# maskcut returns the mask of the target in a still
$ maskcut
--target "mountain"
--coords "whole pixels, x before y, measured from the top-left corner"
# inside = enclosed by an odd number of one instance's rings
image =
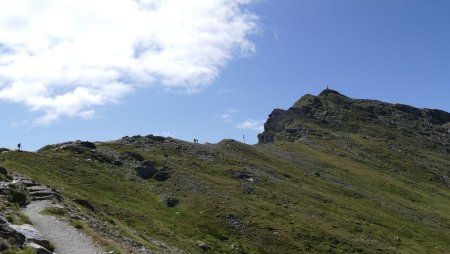
[[[450,150],[450,113],[441,110],[431,109],[420,109],[401,104],[391,104],[373,100],[362,100],[352,99],[330,89],[326,89],[317,96],[311,95],[305,95],[288,110],[275,109],[270,115],[266,123],[264,132],[258,135],[260,145],[281,142],[290,142],[308,144],[331,148],[336,151],[343,150],[352,154],[354,158],[378,168],[409,172],[416,176],[424,176],[450,187],[450,169],[446,163],[441,163],[449,160]]]
[[[63,218],[83,224],[83,229],[111,250],[124,253],[381,253],[450,253],[450,114],[441,110],[419,109],[405,105],[350,98],[328,88],[317,96],[305,95],[288,110],[275,109],[270,115],[256,145],[248,145],[232,140],[223,140],[216,144],[196,144],[175,139],[152,136],[132,136],[109,142],[70,142],[47,146],[36,152],[6,151],[0,154],[0,165],[12,172],[47,185],[61,196],[63,210],[58,212]]]

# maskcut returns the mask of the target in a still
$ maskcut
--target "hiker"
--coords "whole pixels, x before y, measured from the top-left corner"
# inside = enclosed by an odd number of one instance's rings
[[[18,147],[19,152],[21,149],[21,143],[17,143],[19,144],[17,145]]]

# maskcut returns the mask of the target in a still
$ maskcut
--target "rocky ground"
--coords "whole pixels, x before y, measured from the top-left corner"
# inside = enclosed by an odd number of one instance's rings
[[[47,209],[58,208],[62,208],[60,194],[47,187],[25,178],[11,175],[5,168],[0,168],[2,179],[0,183],[2,195],[1,198],[5,206],[3,210],[0,214],[0,251],[11,253],[20,253],[26,250],[31,250],[39,254],[45,254],[56,253],[65,254],[106,253],[106,251],[93,242],[93,240],[67,222],[61,220],[54,216],[41,213]],[[25,219],[17,223],[14,217],[21,217]],[[23,224],[20,222],[27,222]]]
[[[78,230],[67,222],[60,220],[54,216],[40,214],[43,210],[50,208],[55,208],[62,207],[58,204],[55,204],[48,200],[44,200],[42,201],[36,201],[32,202],[23,210],[24,214],[28,216],[35,227],[41,232],[42,232],[44,237],[50,240],[50,241],[55,247],[54,252],[61,254],[84,254],[88,253],[97,254],[103,254],[107,252],[92,241],[92,239],[88,237],[79,230]]]
[[[101,219],[102,209],[83,199],[68,200],[63,198],[60,193],[53,189],[21,176],[14,175],[5,168],[0,167],[0,200],[4,205],[0,214],[0,252],[9,251],[8,253],[21,253],[26,250],[30,249],[40,254],[55,253],[63,254],[110,253],[129,253],[150,254],[155,253],[133,238],[123,237],[127,234],[113,223],[108,223]],[[164,253],[183,253],[182,251],[168,246],[161,241],[153,240],[153,244],[165,250]],[[95,241],[82,230],[88,231],[95,237]],[[17,224],[15,218],[20,218]],[[172,203],[177,201],[168,200]]]
[[[8,251],[11,253],[20,253],[26,249],[30,249],[41,254],[53,253],[54,247],[35,227],[31,225],[28,217],[21,213],[20,208],[29,205],[30,202],[37,202],[34,200],[52,199],[56,200],[58,195],[54,192],[25,179],[12,176],[5,168],[0,168],[0,175],[1,179],[0,186],[2,209],[0,213],[0,251],[4,252]]]

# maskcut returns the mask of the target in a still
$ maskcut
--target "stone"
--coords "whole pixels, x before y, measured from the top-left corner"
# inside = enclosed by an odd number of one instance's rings
[[[37,197],[50,196],[54,195],[54,192],[50,190],[39,190],[41,191],[36,191],[30,192],[30,195],[33,197]]]
[[[211,248],[209,245],[202,241],[198,241],[197,244],[198,242],[198,247],[204,252],[206,252],[210,250]]]
[[[51,249],[52,247],[49,241],[45,239],[39,231],[31,225],[27,224],[22,224],[24,225],[10,225],[11,228],[24,235],[28,243],[34,243],[45,248],[46,249]]]
[[[165,141],[167,138],[160,136],[149,135],[145,136],[145,138],[155,141],[160,142]]]
[[[26,179],[20,179],[19,182],[27,187],[37,186],[38,184],[36,182]]]
[[[234,178],[242,180],[253,183],[258,183],[259,181],[260,180],[256,176],[251,173],[247,172],[235,171],[230,171],[229,174]]]
[[[170,178],[169,170],[168,170],[167,166],[162,166],[152,178],[158,181],[165,181],[169,178]]]
[[[169,197],[165,199],[164,202],[167,207],[174,207],[179,204],[179,200],[177,198],[171,197]]]
[[[119,160],[113,160],[112,163],[113,165],[117,166],[121,166],[124,164]]]
[[[9,202],[16,203],[20,205],[21,206],[25,206],[30,203],[30,198],[28,192],[24,184],[18,183],[12,183],[14,184],[10,184],[8,189],[7,192]]]
[[[142,165],[135,168],[136,173],[142,178],[145,179],[151,179],[157,172],[156,168],[152,165]]]
[[[37,253],[35,254],[52,254],[54,253],[50,251],[44,247],[36,243],[32,242],[28,242],[26,246],[32,249]]]
[[[26,238],[23,234],[12,228],[6,219],[2,217],[0,217],[0,239],[5,239],[8,243],[9,244],[17,246],[23,246],[26,240]]]
[[[102,210],[101,208],[94,205],[88,201],[83,199],[75,199],[74,202],[94,212],[102,212]]]
[[[91,149],[96,149],[96,145],[94,143],[86,141],[79,141],[75,143],[79,144],[81,146]]]

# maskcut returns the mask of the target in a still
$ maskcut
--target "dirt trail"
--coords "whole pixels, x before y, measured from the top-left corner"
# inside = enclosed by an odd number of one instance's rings
[[[54,216],[43,215],[39,212],[52,205],[50,200],[44,200],[42,201],[35,201],[26,207],[23,211],[30,219],[36,229],[55,246],[55,252],[59,254],[106,254],[107,252],[97,245],[91,239],[69,224],[69,223],[58,220]]]

